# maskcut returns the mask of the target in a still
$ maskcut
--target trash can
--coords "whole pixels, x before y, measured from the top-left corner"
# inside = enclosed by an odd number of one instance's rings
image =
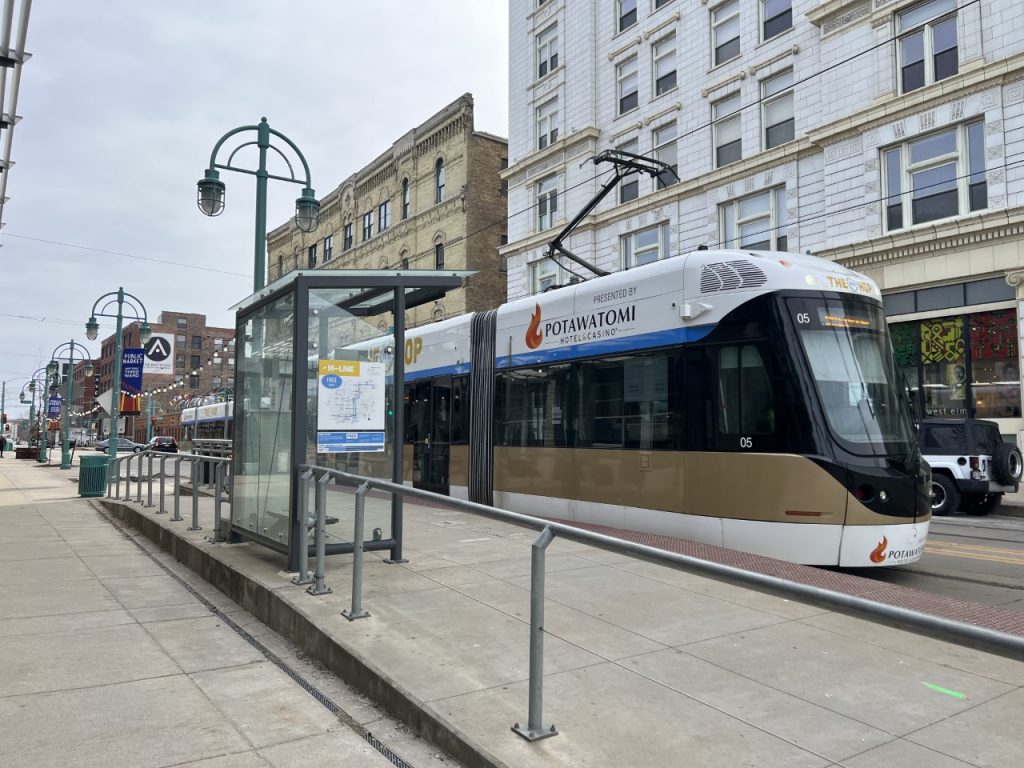
[[[79,495],[83,497],[99,497],[105,495],[107,486],[109,456],[101,454],[102,455],[84,456],[80,457],[79,484]]]

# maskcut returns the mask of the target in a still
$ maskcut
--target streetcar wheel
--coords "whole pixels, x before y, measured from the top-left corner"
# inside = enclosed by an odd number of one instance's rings
[[[988,514],[996,509],[1001,503],[1003,494],[999,493],[985,494],[974,500],[971,504],[964,504],[963,507],[965,512],[970,515],[982,516]]]
[[[954,513],[960,505],[961,496],[953,480],[945,475],[933,474],[931,489],[931,502],[932,514],[936,516],[944,516]]]

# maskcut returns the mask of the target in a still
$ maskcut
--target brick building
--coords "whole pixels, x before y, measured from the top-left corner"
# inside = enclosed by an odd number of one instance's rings
[[[233,328],[208,326],[204,314],[163,311],[151,326],[153,337],[166,339],[171,352],[165,367],[172,369],[165,373],[143,372],[143,392],[153,392],[153,413],[157,416],[175,411],[177,406],[182,400],[221,390],[233,390],[235,345]],[[94,389],[96,394],[101,394],[112,388],[115,356],[115,336],[112,334],[102,341],[100,355],[94,362]],[[122,333],[122,348],[141,348],[139,322],[134,322],[125,326]],[[96,422],[99,434],[108,435],[108,424],[101,418]],[[144,413],[148,407],[148,399],[143,398],[141,405]]]
[[[871,275],[882,289],[899,361],[913,389],[918,415],[995,417],[1005,435],[1016,440],[1024,425],[1021,410],[1018,312],[1024,302],[1024,7],[1019,0],[716,0],[510,0],[510,167],[503,175],[509,186],[508,295],[516,299],[571,280],[567,269],[541,256],[552,236],[595,194],[605,176],[583,161],[603,150],[617,148],[656,158],[676,167],[680,181],[667,186],[647,177],[629,177],[570,237],[566,247],[607,271],[620,270],[706,246],[808,251]]]
[[[496,306],[505,300],[505,277],[497,251],[505,239],[506,193],[499,175],[507,162],[507,140],[473,129],[473,97],[467,93],[400,137],[390,148],[322,198],[320,227],[312,233],[302,233],[292,220],[268,233],[269,282],[295,269],[427,269],[478,270],[463,289],[451,292],[439,302],[409,310],[406,323],[411,326]],[[378,326],[385,329],[388,321],[378,317]]]

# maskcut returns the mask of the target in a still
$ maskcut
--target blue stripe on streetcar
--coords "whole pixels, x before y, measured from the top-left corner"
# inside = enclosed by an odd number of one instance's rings
[[[496,368],[508,368],[554,362],[578,358],[627,353],[631,351],[696,342],[704,338],[716,328],[715,323],[695,327],[671,329],[558,347],[552,349],[497,357]],[[470,363],[457,364],[405,372],[405,382],[447,375],[467,374],[471,368]]]

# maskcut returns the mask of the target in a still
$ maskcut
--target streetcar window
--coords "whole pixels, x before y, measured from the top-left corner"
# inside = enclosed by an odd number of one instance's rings
[[[452,379],[451,402],[451,443],[456,444],[465,444],[469,442],[469,422],[470,412],[469,389],[469,376],[457,376]]]
[[[718,432],[723,435],[763,435],[773,433],[775,418],[771,383],[758,347],[751,345],[722,347],[718,351],[717,380]]]

